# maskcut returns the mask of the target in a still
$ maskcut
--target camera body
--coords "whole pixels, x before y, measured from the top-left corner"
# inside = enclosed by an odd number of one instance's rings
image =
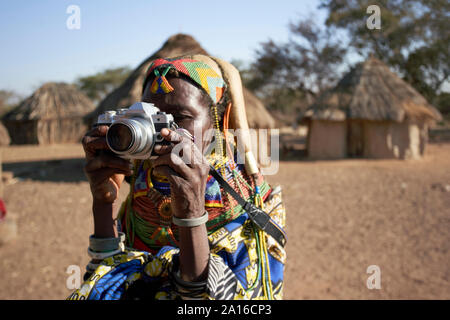
[[[125,159],[148,159],[152,157],[153,148],[157,144],[170,144],[163,138],[160,133],[163,128],[173,129],[174,130],[178,128],[172,115],[161,111],[151,103],[138,102],[127,108],[114,111],[107,111],[99,116],[96,125],[108,125],[109,127],[106,138],[109,149],[116,154]]]

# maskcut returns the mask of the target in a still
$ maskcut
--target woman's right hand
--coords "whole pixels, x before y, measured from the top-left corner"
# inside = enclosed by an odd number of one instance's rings
[[[82,143],[85,153],[87,161],[84,170],[89,182],[92,195],[95,203],[100,204],[114,203],[118,196],[120,187],[125,177],[132,174],[132,165],[130,161],[121,158],[113,154],[109,149],[106,142],[106,135],[108,128],[107,126],[98,126],[89,131],[82,139]]]

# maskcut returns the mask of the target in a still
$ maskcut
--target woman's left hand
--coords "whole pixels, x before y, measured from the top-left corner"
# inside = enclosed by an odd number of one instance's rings
[[[153,173],[158,175],[162,175],[168,178],[171,190],[171,199],[172,211],[174,215],[179,218],[194,218],[202,216],[205,211],[205,193],[207,178],[209,174],[209,163],[194,143],[188,138],[175,131],[164,128],[161,133],[165,140],[171,142],[171,145],[155,145],[154,152],[160,156],[152,161]]]

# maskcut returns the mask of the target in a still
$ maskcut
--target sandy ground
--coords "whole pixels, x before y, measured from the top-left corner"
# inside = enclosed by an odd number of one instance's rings
[[[450,144],[429,145],[425,159],[419,161],[371,160],[313,161],[282,161],[277,175],[267,177],[270,182],[282,185],[287,209],[288,234],[285,299],[450,299]],[[63,145],[54,147],[10,147],[2,150],[4,171],[13,171],[17,179],[5,186],[4,199],[10,214],[17,218],[19,235],[16,240],[0,248],[0,299],[63,299],[72,292],[65,286],[68,278],[67,268],[72,265],[84,267],[88,260],[87,252],[88,236],[92,233],[91,200],[88,184],[82,172],[83,163],[81,146],[77,145]],[[369,290],[366,285],[369,265],[377,265],[381,272],[381,289]],[[122,198],[127,193],[124,188]]]

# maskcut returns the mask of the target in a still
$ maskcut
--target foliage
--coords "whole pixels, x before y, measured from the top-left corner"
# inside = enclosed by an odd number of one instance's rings
[[[257,59],[251,66],[250,71],[246,75],[246,83],[249,89],[254,91],[257,95],[261,97],[268,108],[278,114],[278,118],[290,118],[293,122],[303,112],[312,101],[314,96],[335,84],[341,74],[339,69],[346,51],[337,38],[332,35],[324,28],[318,26],[313,19],[305,19],[289,25],[290,40],[285,43],[277,43],[270,39],[262,44],[256,52]]]
[[[444,91],[448,89],[450,70],[449,64],[450,22],[450,2],[446,0],[322,0],[319,8],[328,12],[324,27],[316,24],[314,18],[302,19],[289,25],[289,41],[285,43],[278,43],[271,39],[261,43],[256,52],[256,60],[250,67],[243,70],[243,81],[249,89],[254,91],[270,109],[285,112],[297,113],[304,109],[308,98],[332,87],[347,69],[348,60],[356,61],[358,57],[364,60],[372,55],[383,61],[392,68],[445,114],[448,107],[448,96]],[[378,5],[380,9],[381,28],[370,30],[365,23],[371,15],[366,9],[371,5]]]
[[[348,1],[340,0],[323,0],[320,7],[329,11],[326,25],[332,29],[336,28],[346,30],[350,37],[350,45],[365,59],[370,53],[393,67],[402,74],[405,80],[411,84],[420,92],[433,103],[436,96],[442,90],[444,83],[448,82],[450,73],[449,63],[450,59],[449,54],[450,32],[448,27],[450,23],[450,2],[446,0],[352,0]],[[366,27],[365,21],[369,17],[366,12],[368,5],[378,5],[381,12],[381,28],[370,30]]]
[[[93,75],[77,78],[76,83],[77,87],[82,91],[90,98],[94,101],[97,102],[104,98],[108,94],[122,84],[129,75],[131,73],[131,69],[126,66],[125,67],[121,67],[109,69],[99,72]]]
[[[9,111],[14,108],[17,103],[19,102],[22,97],[14,91],[10,90],[2,90],[4,89],[0,90],[0,118]]]
[[[343,61],[346,50],[336,38],[325,29],[318,26],[313,19],[308,19],[289,24],[290,39],[287,43],[281,44],[277,44],[273,40],[269,40],[261,44],[261,48],[256,51],[257,58],[251,69],[256,70],[250,85],[250,89],[263,90],[274,88],[278,89],[285,88],[309,92],[313,94],[317,93],[329,87],[335,83],[339,76],[338,67]]]
[[[450,121],[450,93],[447,92],[443,92],[436,96],[435,103],[435,105],[446,119]]]

